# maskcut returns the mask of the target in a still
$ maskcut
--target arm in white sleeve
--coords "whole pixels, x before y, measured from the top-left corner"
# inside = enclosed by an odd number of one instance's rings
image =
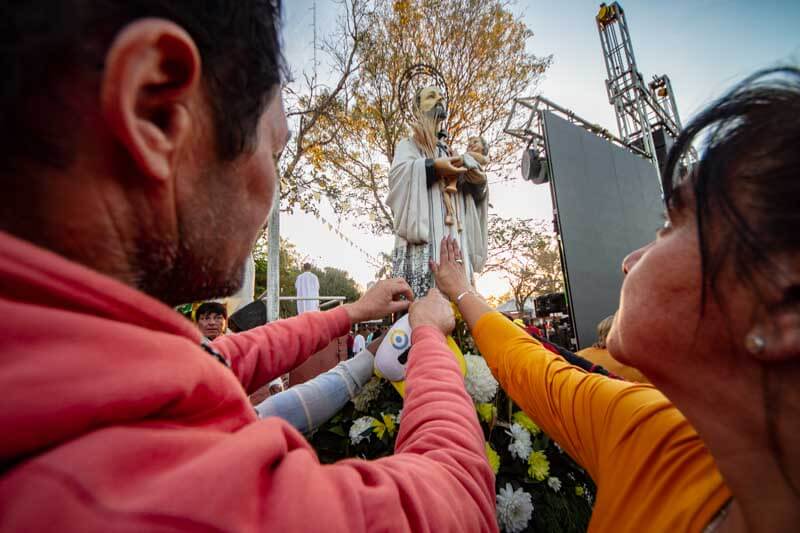
[[[288,390],[269,397],[255,407],[261,418],[276,416],[286,420],[302,433],[307,433],[315,429],[335,415],[350,400],[356,396],[373,375],[374,355],[367,350],[363,350],[354,357],[339,364],[332,369],[307,382],[293,387]]]

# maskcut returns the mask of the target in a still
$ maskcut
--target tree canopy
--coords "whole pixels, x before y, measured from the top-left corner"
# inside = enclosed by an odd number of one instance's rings
[[[489,255],[485,272],[501,272],[509,284],[518,312],[523,312],[525,302],[530,298],[563,290],[563,277],[559,251],[556,237],[545,222],[532,219],[520,219],[491,216],[489,222]]]
[[[320,283],[320,296],[346,296],[346,302],[356,301],[361,295],[359,287],[346,271],[331,267],[319,268],[313,267],[312,271],[318,276]],[[296,296],[295,283],[296,278],[302,271],[303,258],[292,243],[282,238],[280,249],[280,296]],[[256,266],[256,282],[255,297],[260,296],[266,290],[267,262],[267,242],[265,233],[258,241],[253,255]],[[282,301],[280,305],[280,318],[295,316],[297,310],[296,303],[292,301]]]
[[[430,65],[440,73],[446,86],[450,115],[447,123],[450,145],[457,150],[463,150],[468,136],[482,135],[488,140],[491,150],[489,170],[499,171],[510,162],[518,146],[501,132],[513,99],[532,92],[551,61],[528,52],[526,45],[533,35],[529,28],[513,13],[509,2],[498,0],[453,0],[446,2],[434,0],[378,0],[368,4],[351,1],[335,33],[345,37],[332,55],[335,78],[342,82],[316,98],[325,98],[326,108],[318,113],[313,128],[303,130],[305,163],[303,176],[293,187],[292,200],[303,206],[324,195],[339,214],[357,215],[365,227],[376,233],[389,233],[392,227],[391,214],[384,203],[388,190],[388,170],[396,145],[407,133],[405,110],[409,94],[399,94],[400,82],[408,68],[416,64]],[[409,91],[434,81],[420,78],[410,84]]]

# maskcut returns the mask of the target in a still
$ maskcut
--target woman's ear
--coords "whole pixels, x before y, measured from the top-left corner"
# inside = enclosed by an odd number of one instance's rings
[[[800,285],[791,285],[784,290],[782,302],[766,312],[763,319],[756,324],[746,336],[745,343],[748,351],[756,358],[766,363],[773,362],[787,362],[793,359],[800,359]]]

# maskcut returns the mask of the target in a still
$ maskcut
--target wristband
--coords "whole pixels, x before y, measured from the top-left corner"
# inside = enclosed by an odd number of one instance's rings
[[[455,300],[456,304],[459,304],[460,302],[466,295],[474,293],[470,290],[467,290],[458,295],[456,299]]]

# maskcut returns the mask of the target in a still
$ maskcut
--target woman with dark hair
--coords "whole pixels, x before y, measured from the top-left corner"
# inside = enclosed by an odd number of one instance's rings
[[[667,218],[655,241],[624,258],[621,304],[607,340],[612,356],[641,370],[656,386],[628,383],[584,372],[566,363],[498,314],[472,292],[460,266],[460,253],[454,242],[443,242],[441,264],[433,265],[439,288],[455,301],[472,330],[476,344],[505,390],[533,419],[591,474],[599,489],[590,528],[596,531],[796,531],[800,520],[800,368],[800,96],[800,70],[787,68],[754,75],[696,118],[679,137],[667,160],[664,183]],[[686,169],[682,162],[694,141],[702,141],[700,161]]]

